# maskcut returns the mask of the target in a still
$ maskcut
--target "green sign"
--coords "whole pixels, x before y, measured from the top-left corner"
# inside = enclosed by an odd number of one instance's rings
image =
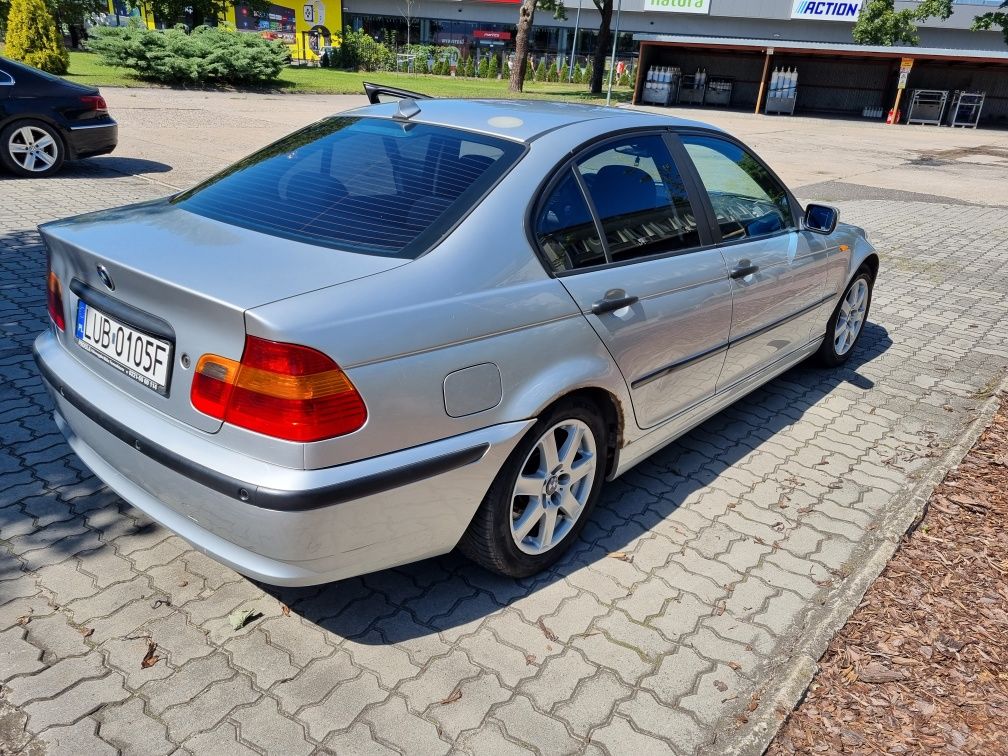
[[[653,11],[681,13],[709,14],[710,0],[644,0],[644,11]]]

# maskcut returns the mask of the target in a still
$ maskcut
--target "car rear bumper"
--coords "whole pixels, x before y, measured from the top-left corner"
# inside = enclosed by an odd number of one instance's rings
[[[118,135],[118,124],[114,121],[97,124],[77,125],[71,125],[68,130],[69,149],[71,158],[84,158],[109,153],[113,151],[117,145]]]
[[[283,468],[219,446],[211,435],[184,426],[118,391],[71,357],[52,333],[44,333],[35,342],[35,357],[44,381],[56,403],[55,420],[74,451],[93,472],[123,498],[191,543],[194,547],[250,577],[275,585],[309,585],[337,580],[445,553],[455,546],[504,460],[533,421],[502,424],[425,445],[335,467],[313,470]]]

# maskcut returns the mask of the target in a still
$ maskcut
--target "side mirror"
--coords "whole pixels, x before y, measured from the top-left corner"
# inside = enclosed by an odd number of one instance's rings
[[[814,232],[825,234],[831,234],[835,229],[839,219],[839,211],[835,208],[830,206],[815,204],[809,204],[806,209],[804,219],[804,224],[807,229]]]

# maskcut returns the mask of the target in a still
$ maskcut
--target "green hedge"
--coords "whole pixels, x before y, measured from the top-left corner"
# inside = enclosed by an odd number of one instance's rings
[[[267,40],[257,34],[237,32],[220,28],[198,27],[188,34],[182,27],[164,31],[128,26],[124,27],[100,27],[92,30],[88,48],[99,54],[105,64],[134,70],[139,77],[157,82],[177,84],[257,84],[275,80],[291,58],[287,46],[280,42]]]

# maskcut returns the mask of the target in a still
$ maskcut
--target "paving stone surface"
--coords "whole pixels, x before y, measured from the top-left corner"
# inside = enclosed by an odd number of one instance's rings
[[[98,164],[71,165],[57,178],[29,182],[0,178],[0,737],[12,748],[41,743],[51,753],[522,753],[690,753],[714,751],[729,733],[739,733],[772,677],[875,541],[874,529],[896,496],[932,467],[944,448],[954,443],[1008,365],[1008,225],[1002,208],[940,202],[909,186],[921,199],[852,199],[839,202],[843,216],[864,226],[884,257],[874,305],[859,351],[841,371],[796,368],[710,420],[608,487],[582,540],[551,571],[525,581],[503,580],[451,555],[325,586],[294,590],[265,588],[210,560],[106,490],[70,451],[56,430],[30,355],[32,340],[46,325],[44,286],[45,254],[34,226],[56,217],[161,196],[166,186]],[[223,619],[234,607],[252,608],[263,616],[237,633]],[[161,659],[148,669],[139,663],[153,642]],[[179,157],[193,173],[199,156]]]

